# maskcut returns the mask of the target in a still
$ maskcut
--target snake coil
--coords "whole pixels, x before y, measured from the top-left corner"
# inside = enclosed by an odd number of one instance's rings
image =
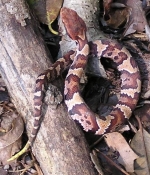
[[[64,96],[65,102],[68,108],[69,113],[72,118],[80,123],[85,131],[92,131],[99,135],[109,132],[115,131],[117,127],[124,123],[131,116],[132,112],[135,108],[139,98],[139,94],[141,89],[141,85],[140,74],[138,67],[134,59],[126,49],[126,48],[116,42],[112,40],[107,39],[99,40],[92,42],[88,43],[86,35],[86,26],[83,20],[78,16],[76,12],[65,7],[61,9],[60,16],[65,26],[67,33],[73,40],[77,41],[77,51],[71,51],[67,53],[64,57],[58,60],[47,70],[43,73],[38,76],[36,83],[36,87],[34,97],[35,114],[34,115],[34,126],[30,140],[31,144],[36,134],[39,127],[39,120],[42,114],[42,102],[47,86],[48,82],[53,80],[60,75],[64,69],[70,65],[69,71],[65,81],[65,85]],[[79,87],[80,79],[86,65],[89,53],[90,53],[99,57],[105,57],[110,59],[115,62],[120,73],[121,83],[121,88],[120,97],[118,102],[116,106],[114,106],[110,114],[105,117],[99,116],[91,111],[84,101],[81,96]]]

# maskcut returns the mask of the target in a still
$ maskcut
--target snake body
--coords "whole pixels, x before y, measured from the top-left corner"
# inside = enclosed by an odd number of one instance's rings
[[[60,16],[65,26],[67,33],[71,38],[77,42],[77,50],[68,52],[64,57],[58,60],[47,70],[43,73],[38,76],[36,83],[34,98],[35,113],[34,114],[34,127],[31,136],[29,140],[31,144],[35,137],[40,124],[40,120],[42,113],[42,105],[45,92],[47,90],[47,86],[48,82],[53,80],[61,74],[63,70],[70,66],[68,74],[65,81],[65,85],[64,96],[65,102],[68,108],[69,113],[72,118],[80,123],[85,131],[92,131],[99,135],[114,131],[128,119],[131,117],[132,112],[135,108],[138,101],[141,88],[140,72],[136,63],[134,59],[130,54],[125,47],[114,41],[106,39],[94,41],[95,42],[88,42],[86,35],[86,26],[83,20],[78,16],[76,12],[65,7],[61,9]],[[99,116],[91,111],[84,101],[80,94],[79,83],[83,72],[86,65],[89,53],[96,56],[109,58],[115,62],[120,73],[121,83],[121,88],[120,97],[118,103],[113,108],[109,115],[105,116]]]

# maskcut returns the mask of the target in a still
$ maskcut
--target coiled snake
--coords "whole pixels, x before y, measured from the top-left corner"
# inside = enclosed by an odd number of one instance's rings
[[[53,80],[60,75],[64,69],[70,65],[69,71],[65,81],[65,85],[64,96],[65,102],[68,108],[69,113],[72,118],[80,123],[85,131],[92,131],[99,135],[106,134],[104,133],[115,131],[117,127],[124,123],[131,116],[132,112],[135,108],[139,98],[139,94],[141,89],[141,85],[140,74],[138,67],[134,59],[126,49],[126,48],[114,41],[107,39],[99,40],[92,42],[88,43],[86,35],[86,26],[83,20],[78,16],[76,12],[65,7],[61,9],[60,16],[63,22],[67,32],[71,39],[75,40],[77,43],[77,51],[71,51],[67,53],[64,57],[58,60],[47,70],[43,73],[38,76],[36,83],[36,87],[34,97],[35,114],[34,115],[34,127],[32,131],[31,137],[29,138],[28,145],[32,145],[33,142],[40,124],[39,120],[42,114],[42,103],[47,86],[48,82]],[[110,114],[105,117],[99,116],[91,111],[84,101],[81,96],[79,87],[80,79],[86,65],[89,53],[101,57],[107,57],[115,62],[120,73],[121,83],[121,88],[120,97],[118,102],[116,106],[114,106]]]

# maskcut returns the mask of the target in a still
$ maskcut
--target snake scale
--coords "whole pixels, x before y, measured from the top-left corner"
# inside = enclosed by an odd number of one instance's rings
[[[36,85],[34,97],[34,124],[32,132],[29,140],[26,145],[21,151],[7,161],[9,161],[17,158],[21,155],[33,144],[35,138],[40,124],[40,120],[42,115],[42,106],[45,93],[48,87],[48,82],[53,80],[60,76],[63,71],[70,66],[68,73],[65,80],[64,99],[68,109],[69,115],[75,120],[79,122],[85,131],[91,131],[98,135],[101,135],[106,133],[115,131],[118,127],[126,122],[131,116],[132,112],[135,108],[138,101],[141,88],[141,84],[140,73],[137,65],[134,59],[130,54],[127,49],[120,44],[113,40],[105,39],[99,40],[92,42],[88,42],[86,35],[86,26],[83,20],[78,15],[75,11],[64,7],[60,12],[60,16],[68,34],[72,40],[75,40],[77,44],[77,51],[70,51],[62,58],[58,60],[47,70],[38,76],[36,81]],[[80,90],[79,85],[82,74],[87,63],[89,53],[90,54],[95,55],[99,57],[104,57],[108,58],[112,60],[116,63],[118,71],[120,72],[121,83],[121,87],[120,96],[117,105],[113,107],[113,108],[109,115],[105,116],[100,116],[92,112],[86,104],[80,94]]]

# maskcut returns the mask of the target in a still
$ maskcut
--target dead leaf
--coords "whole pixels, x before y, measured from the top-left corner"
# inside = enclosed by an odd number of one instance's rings
[[[110,152],[113,150],[108,150],[110,151],[109,154],[107,152],[107,156],[102,152],[96,149],[96,151],[99,156],[101,161],[99,162],[102,162],[102,165],[104,172],[112,172],[109,174],[120,174],[120,172],[122,172],[121,174],[123,173],[124,175],[128,175],[130,174],[126,172],[122,167],[118,165],[115,161],[117,157],[116,156],[119,154],[116,152]],[[115,157],[113,157],[114,155]]]
[[[104,14],[105,12],[104,16],[105,15],[109,14],[111,7],[111,3],[112,5],[113,0],[104,0],[103,2],[104,10]]]
[[[24,128],[24,124],[22,119],[19,115],[18,117],[14,112],[11,117],[13,118],[12,127],[10,131],[5,134],[1,136],[0,137],[0,163],[1,161],[3,165],[8,164],[7,160],[13,155],[20,150],[21,144],[21,136],[23,132]]]
[[[129,15],[129,11],[127,7],[123,4],[119,3],[114,3],[111,1],[104,1],[104,9],[105,11],[104,18],[106,21],[107,25],[111,27],[116,29],[117,28],[124,23],[125,23],[125,20],[126,22]]]
[[[134,114],[139,116],[141,122],[143,127],[145,128],[143,129],[146,129],[150,134],[150,104],[144,104],[142,107],[138,108],[134,111]]]
[[[28,2],[30,5],[33,10],[34,8],[34,11],[38,18],[41,23],[46,24],[47,24],[50,30],[53,34],[58,34],[58,32],[54,31],[51,26],[51,24],[55,21],[59,14],[59,12],[63,3],[63,0],[28,0]]]
[[[55,30],[54,32],[51,26],[52,23],[54,22],[58,15],[60,10],[63,3],[63,0],[46,0],[46,5],[47,19],[48,24],[49,28],[52,33],[56,34]]]
[[[110,18],[107,22],[106,20],[108,26],[112,27],[112,28],[116,29],[126,22],[127,20],[128,15],[129,13],[127,8],[123,8],[125,9],[118,9],[113,11],[112,10],[110,14]]]
[[[142,7],[142,2],[139,0],[128,0],[126,4],[127,4],[127,5],[130,9],[130,14],[128,23],[126,25],[126,30],[125,30],[123,35],[125,36],[129,34],[134,33],[135,31],[139,32],[143,32],[147,23],[145,16],[145,14]]]
[[[118,151],[120,155],[118,159],[118,162],[124,166],[127,172],[134,172],[134,160],[138,158],[138,154],[137,156],[132,149],[130,147],[124,138],[121,134],[117,132],[112,132],[114,133],[109,133],[105,135],[107,137],[104,137],[106,142],[109,147],[115,151]]]
[[[150,167],[150,146],[149,148],[150,142],[150,135],[147,131],[143,129],[139,129],[132,140],[131,145],[132,149],[140,156],[136,161],[135,159],[135,171],[137,175],[149,175],[150,173],[149,171]]]

